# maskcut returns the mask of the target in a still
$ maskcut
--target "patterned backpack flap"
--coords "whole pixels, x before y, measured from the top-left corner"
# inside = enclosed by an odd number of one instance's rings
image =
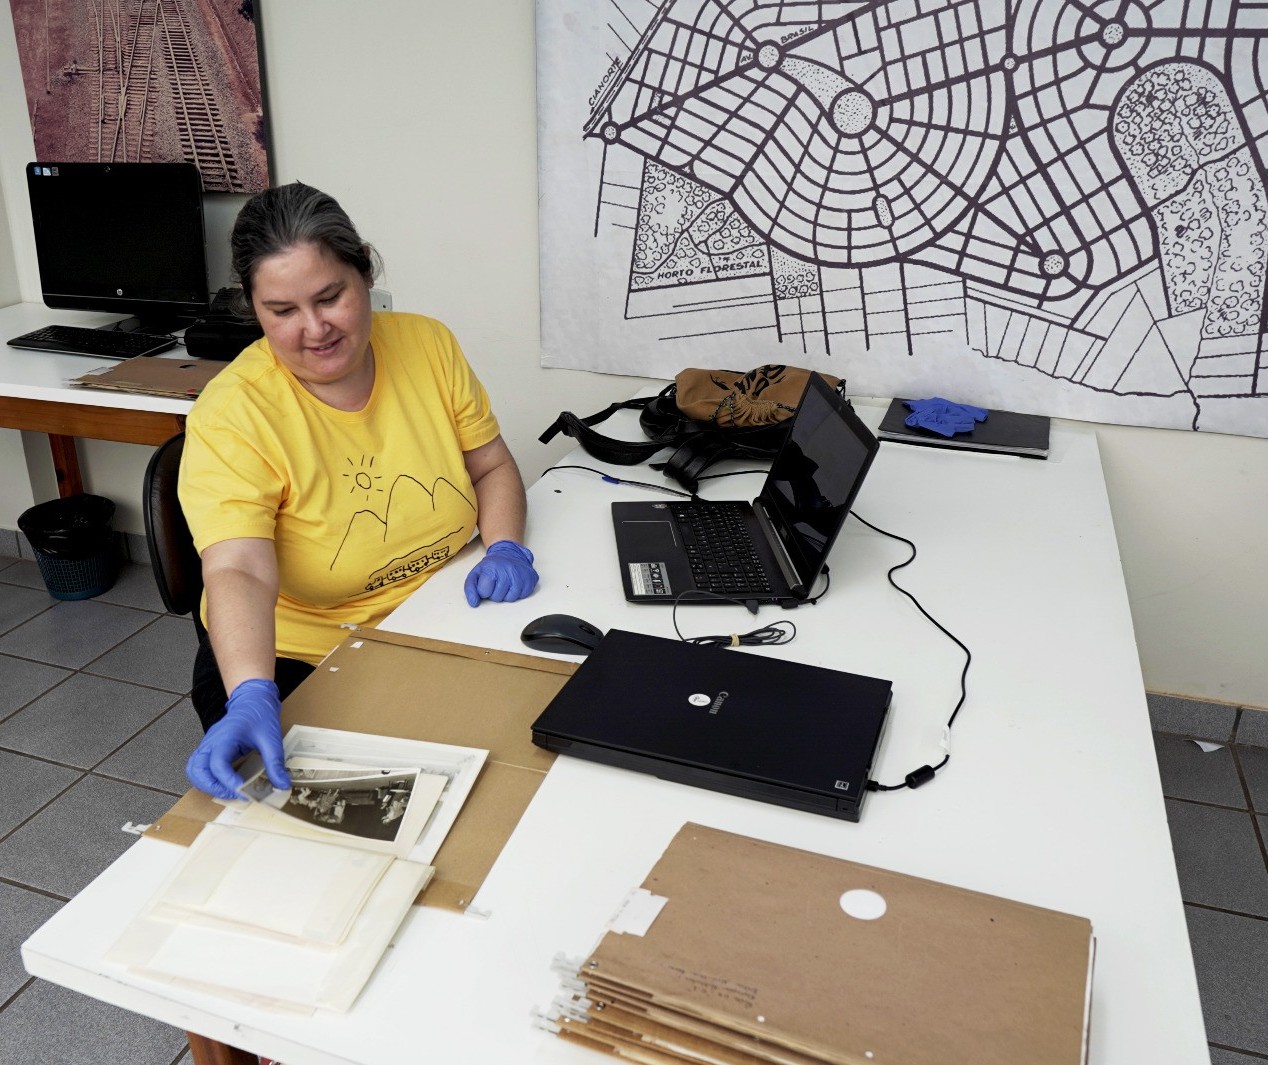
[[[747,372],[690,368],[682,371],[675,378],[676,404],[679,412],[688,418],[722,428],[772,425],[788,420],[795,414],[811,372],[802,368],[778,364],[765,364]],[[824,374],[824,378],[835,390],[841,383],[837,378]]]

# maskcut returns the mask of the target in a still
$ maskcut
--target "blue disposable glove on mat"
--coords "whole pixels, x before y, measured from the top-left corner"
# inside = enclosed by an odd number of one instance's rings
[[[272,680],[250,679],[238,684],[228,698],[225,716],[209,730],[186,763],[186,775],[195,787],[215,797],[229,799],[242,798],[239,792],[244,782],[232,765],[236,760],[251,751],[259,751],[270,781],[275,788],[286,789],[292,785],[285,766],[280,719],[281,708],[278,688]]]
[[[913,412],[905,420],[906,426],[923,428],[951,438],[955,433],[971,431],[976,423],[986,420],[988,413],[986,409],[965,404],[958,404],[939,397],[929,399],[904,401],[904,405]]]
[[[510,602],[524,598],[532,592],[539,580],[533,565],[534,556],[528,549],[511,540],[501,540],[490,546],[481,560],[468,574],[464,587],[467,603],[475,608],[483,598],[497,602]]]

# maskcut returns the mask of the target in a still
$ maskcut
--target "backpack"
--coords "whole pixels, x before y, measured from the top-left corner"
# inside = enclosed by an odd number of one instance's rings
[[[616,465],[635,465],[650,460],[659,450],[672,449],[667,461],[651,464],[695,495],[702,472],[721,459],[773,459],[786,438],[811,370],[770,363],[749,371],[686,369],[657,395],[614,403],[604,410],[584,418],[563,411],[538,439],[545,444],[561,432],[577,441],[592,457]],[[639,409],[639,422],[648,441],[628,441],[601,435],[591,427],[623,409]],[[822,374],[828,383],[843,394],[845,381]]]

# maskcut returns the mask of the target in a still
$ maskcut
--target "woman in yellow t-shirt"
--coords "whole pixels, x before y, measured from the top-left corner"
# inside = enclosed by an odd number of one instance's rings
[[[179,495],[202,560],[205,589],[202,611],[207,632],[196,657],[192,698],[207,735],[186,763],[189,780],[214,796],[234,797],[242,783],[232,764],[247,751],[258,750],[275,787],[290,786],[281,751],[280,702],[339,641],[341,625],[375,625],[468,542],[477,527],[487,551],[465,580],[467,602],[516,600],[530,594],[537,582],[532,555],[524,545],[525,499],[522,481],[483,389],[447,328],[423,316],[371,312],[370,294],[376,258],[338,204],[327,194],[295,182],[257,195],[240,211],[231,237],[233,268],[265,335],[228,365],[202,393],[188,418]]]

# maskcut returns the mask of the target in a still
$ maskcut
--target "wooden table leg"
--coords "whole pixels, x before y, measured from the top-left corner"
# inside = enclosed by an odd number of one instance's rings
[[[52,453],[54,469],[58,486],[59,496],[63,498],[84,491],[75,440],[73,436],[50,434],[48,436]]]
[[[191,1032],[187,1032],[187,1039],[194,1065],[258,1065],[259,1060],[257,1056],[241,1050]]]

